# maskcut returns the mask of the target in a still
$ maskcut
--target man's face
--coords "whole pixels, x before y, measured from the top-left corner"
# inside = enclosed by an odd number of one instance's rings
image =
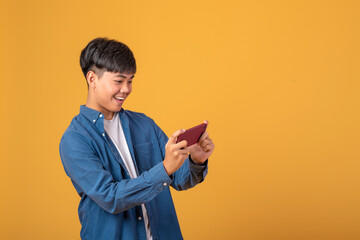
[[[106,119],[112,119],[114,112],[120,111],[124,102],[131,92],[132,90],[132,82],[134,74],[116,73],[105,71],[101,77],[96,76],[93,89],[93,99],[92,104],[95,104],[95,108],[103,113]]]

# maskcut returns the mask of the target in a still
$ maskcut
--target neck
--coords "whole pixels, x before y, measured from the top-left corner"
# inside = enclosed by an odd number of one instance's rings
[[[114,114],[114,112],[109,111],[105,109],[96,103],[92,101],[91,100],[88,96],[88,98],[86,103],[86,107],[88,107],[92,109],[96,110],[102,113],[103,114],[105,119],[107,120],[111,120],[113,118]]]

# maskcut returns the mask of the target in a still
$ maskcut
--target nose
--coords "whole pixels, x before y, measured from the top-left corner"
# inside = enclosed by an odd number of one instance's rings
[[[123,93],[129,93],[130,92],[130,88],[129,83],[126,83],[126,82],[121,86],[121,90],[119,90]]]

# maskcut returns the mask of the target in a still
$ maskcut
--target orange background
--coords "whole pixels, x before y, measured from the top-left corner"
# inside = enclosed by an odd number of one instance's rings
[[[125,42],[134,52],[138,66],[132,93],[123,108],[146,113],[156,121],[168,135],[180,128],[188,128],[200,123],[205,119],[209,120],[209,133],[217,146],[209,164],[209,173],[205,182],[186,192],[172,192],[185,239],[305,240],[360,239],[360,181],[359,177],[360,161],[360,93],[360,1],[156,1],[8,1],[1,0],[0,11],[0,82],[0,137],[1,172],[0,177],[0,239],[79,239],[80,226],[77,213],[79,198],[63,169],[58,152],[60,138],[72,119],[79,111],[79,106],[86,103],[87,89],[79,64],[80,51],[92,38],[105,36]]]

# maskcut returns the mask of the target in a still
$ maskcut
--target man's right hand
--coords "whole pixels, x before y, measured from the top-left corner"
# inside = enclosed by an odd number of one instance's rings
[[[165,158],[163,162],[164,167],[166,171],[169,176],[171,175],[177,170],[181,167],[184,162],[188,157],[189,153],[189,149],[187,147],[187,142],[186,140],[180,141],[182,142],[176,143],[176,141],[178,136],[185,131],[184,129],[180,129],[174,133],[173,134],[169,139],[165,147]]]

